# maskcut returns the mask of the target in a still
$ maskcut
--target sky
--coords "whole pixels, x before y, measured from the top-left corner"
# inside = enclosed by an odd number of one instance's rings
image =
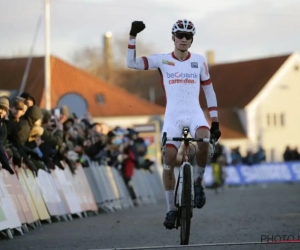
[[[213,50],[215,54],[215,59],[217,63],[246,60],[255,58],[279,55],[296,51],[300,53],[300,0],[228,0],[224,1],[218,0],[167,0],[50,0],[51,19],[50,23],[51,31],[51,53],[73,64],[74,53],[79,51],[86,47],[101,46],[104,34],[108,31],[112,32],[114,38],[128,36],[132,20],[142,20],[146,25],[146,29],[138,35],[138,39],[150,46],[154,53],[167,53],[172,51],[174,47],[171,37],[171,27],[176,20],[185,18],[190,20],[196,25],[196,33],[191,51],[195,53],[205,54],[207,50]],[[44,0],[0,0],[0,57],[23,56],[29,56],[35,33],[37,28],[37,37],[33,51],[34,55],[43,55],[45,50],[44,41]],[[39,27],[38,20],[42,21]]]

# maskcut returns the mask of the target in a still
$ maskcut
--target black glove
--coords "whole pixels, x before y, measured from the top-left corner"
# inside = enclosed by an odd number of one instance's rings
[[[46,165],[43,161],[36,161],[35,165],[36,165],[38,169],[41,169],[50,174],[51,174],[51,171]]]
[[[221,131],[219,129],[219,122],[212,122],[210,131],[211,133],[211,135],[213,135],[216,142],[218,141],[221,136]]]
[[[30,148],[23,146],[23,149],[26,154],[31,157],[37,160],[40,160],[41,159],[38,154],[38,153],[33,150]]]
[[[2,168],[6,170],[12,175],[14,174],[14,172],[9,163],[9,161],[6,153],[2,145],[1,139],[0,141],[0,162],[2,166]]]
[[[2,168],[6,170],[12,175],[14,175],[15,172],[14,171],[10,165],[8,164],[4,164],[3,163]]]
[[[33,173],[37,175],[37,172],[38,170],[35,165],[29,157],[28,159],[25,160],[27,161],[24,161],[27,166]]]
[[[22,159],[17,149],[13,146],[10,147],[10,148],[13,153],[13,164],[19,167],[21,167],[22,161]]]
[[[129,36],[133,36],[136,37],[138,33],[139,33],[143,30],[144,30],[146,26],[145,25],[142,21],[134,21],[133,23],[132,21],[131,29],[129,34],[131,35]]]
[[[22,163],[22,159],[14,155],[13,158],[13,164],[16,166],[21,167]]]

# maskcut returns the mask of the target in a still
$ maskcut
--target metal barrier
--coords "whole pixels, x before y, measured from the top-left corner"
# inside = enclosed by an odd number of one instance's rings
[[[20,168],[16,169],[16,175],[10,175],[4,170],[0,170],[0,236],[11,239],[16,235],[21,235],[28,232],[28,228],[36,229],[41,226],[41,221],[52,223],[52,221],[71,220],[75,217],[82,218],[96,214],[100,211],[105,212],[116,212],[123,209],[129,209],[137,205],[145,205],[154,204],[164,198],[164,194],[161,175],[161,166],[156,166],[152,171],[141,169],[135,169],[134,174],[130,182],[127,186],[120,170],[106,166],[100,165],[96,162],[90,162],[88,167],[83,168],[79,163],[74,175],[66,164],[64,170],[57,168],[49,174],[42,170],[38,170],[38,177],[34,176],[31,171],[28,170],[25,165]],[[226,167],[226,177],[225,184],[238,185],[257,183],[280,182],[295,182],[300,180],[300,162],[292,162],[290,163],[266,164],[257,165],[249,167],[245,166],[230,166]],[[211,169],[208,165],[204,178],[204,184],[208,185],[211,178]],[[131,194],[128,188],[132,187],[137,200],[132,200]],[[175,168],[175,175],[178,176],[178,168]]]
[[[117,184],[120,195],[121,203],[124,209],[125,208],[129,208],[134,206],[133,202],[131,198],[128,190],[122,177],[120,172],[117,169],[113,168],[112,171]]]
[[[89,166],[84,168],[79,163],[74,175],[70,170],[67,164],[63,163],[65,169],[63,170],[57,167],[49,173],[39,169],[37,178],[25,165],[21,168],[16,170],[16,175],[10,175],[4,170],[0,170],[0,236],[10,239],[14,238],[14,231],[21,235],[29,231],[28,227],[34,229],[41,226],[41,221],[46,221],[50,223],[53,221],[72,220],[74,215],[81,218],[96,214],[100,211],[109,212],[114,212],[124,209],[130,209],[135,205],[150,204],[154,204],[163,197],[163,193],[162,181],[157,171],[149,172],[151,171],[140,169],[135,169],[131,183],[136,196],[137,200],[133,201],[120,170],[106,166],[102,166],[95,162],[89,162]]]

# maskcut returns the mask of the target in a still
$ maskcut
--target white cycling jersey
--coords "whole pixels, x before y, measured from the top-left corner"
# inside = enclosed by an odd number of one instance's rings
[[[165,54],[156,54],[146,57],[136,58],[136,53],[135,49],[136,39],[130,39],[129,41],[127,57],[127,67],[140,70],[157,69],[159,70],[162,80],[162,85],[164,89],[166,97],[166,107],[163,132],[166,131],[168,137],[180,137],[184,126],[189,126],[191,134],[194,137],[196,130],[200,127],[210,128],[201,109],[199,100],[201,87],[202,86],[206,97],[209,113],[211,117],[218,117],[217,106],[217,102],[216,97],[210,77],[206,60],[202,55],[191,53],[190,52],[184,61],[177,59],[173,53]],[[178,148],[180,143],[173,143]]]

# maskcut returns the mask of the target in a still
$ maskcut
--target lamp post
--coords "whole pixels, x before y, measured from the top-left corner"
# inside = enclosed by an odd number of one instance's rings
[[[44,7],[45,20],[44,18],[45,26],[45,58],[44,62],[45,66],[44,77],[44,82],[45,104],[45,108],[48,110],[52,109],[51,108],[51,69],[50,40],[50,0],[44,0]]]

